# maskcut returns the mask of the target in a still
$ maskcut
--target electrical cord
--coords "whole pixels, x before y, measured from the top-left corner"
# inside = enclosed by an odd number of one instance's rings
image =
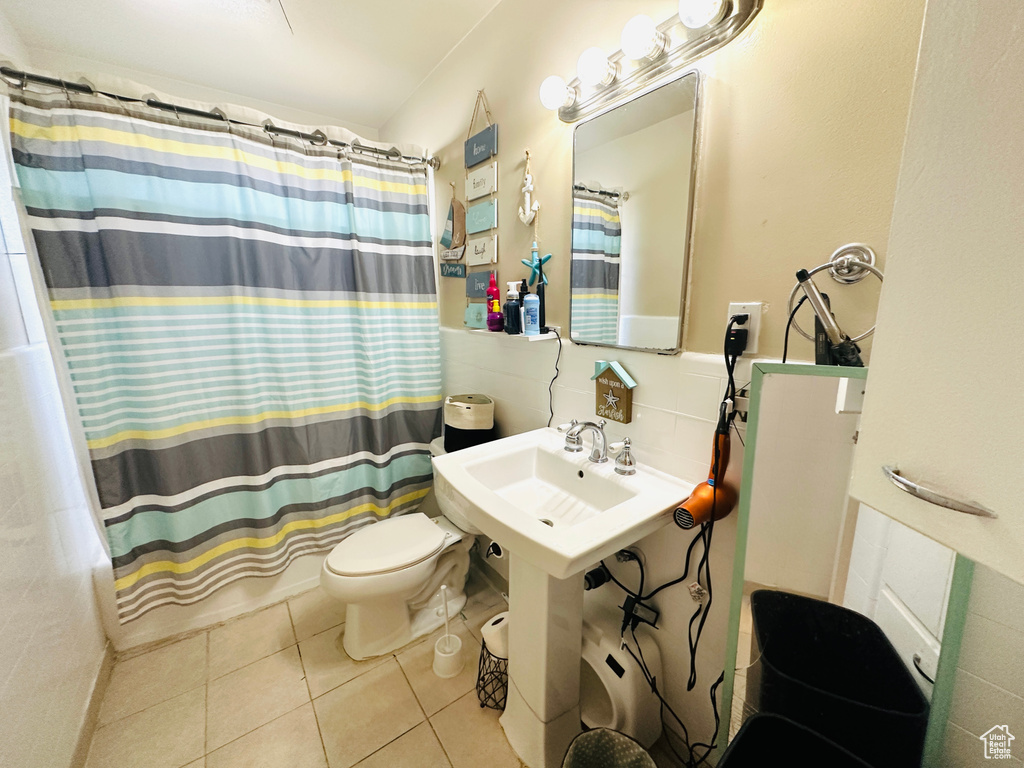
[[[673,734],[683,740],[688,756],[680,754],[670,739],[666,737],[666,742],[677,759],[688,768],[696,768],[707,761],[710,754],[716,747],[717,736],[720,725],[720,716],[718,711],[716,691],[724,680],[724,670],[709,690],[715,721],[714,735],[709,743],[697,742],[691,744],[688,730],[685,724],[664,697],[658,687],[656,678],[651,674],[635,631],[635,627],[630,627],[630,634],[636,647],[635,653],[626,640],[624,630],[620,638],[622,646],[636,662],[645,680],[659,700],[660,706],[660,718],[664,724],[664,715],[666,708],[682,731],[682,735],[678,733]],[[704,754],[698,758],[694,752],[699,748],[704,748]]]
[[[698,647],[713,601],[713,587],[710,566],[710,558],[717,501],[717,483],[712,488],[712,513],[709,521],[703,524],[687,548],[682,575],[662,584],[644,595],[645,567],[635,553],[630,553],[639,566],[639,590],[633,591],[616,578],[602,561],[612,582],[634,599],[644,603],[665,589],[685,581],[688,577],[692,555],[698,541],[702,542],[702,554],[697,564],[696,577],[698,583],[703,579],[707,597],[690,618],[687,638],[690,661],[687,691],[693,690],[697,681],[696,660]],[[696,742],[691,745],[688,729],[658,689],[657,681],[650,672],[635,632],[638,620],[631,616],[625,618],[620,635],[621,645],[636,662],[649,686],[660,702],[660,716],[664,724],[664,713],[667,709],[681,729],[687,757],[678,752],[670,739],[666,740],[673,754],[688,768],[696,768],[705,763],[716,745],[720,722],[717,700],[717,690],[724,680],[724,669],[709,689],[715,724],[713,736],[709,742]],[[737,413],[734,405],[736,396],[735,367],[741,352],[729,353],[728,338],[738,318],[732,316],[728,324],[723,352],[728,378],[726,392],[720,407],[719,429],[739,429],[734,424]],[[716,435],[711,472],[711,478],[718,478],[721,459],[721,449]],[[626,640],[625,633],[627,626],[637,650],[635,654]],[[698,758],[697,750],[704,750]]]
[[[560,357],[562,349],[562,341],[559,333],[557,329],[552,326],[551,330],[556,336],[558,343],[558,348],[554,367],[555,373],[549,383],[548,391],[549,395],[549,418],[546,426],[550,427],[553,420],[554,413],[553,408],[553,384],[560,374],[559,367]]]
[[[796,314],[803,303],[808,299],[806,295],[801,297],[790,314],[787,323],[784,336],[784,347],[782,359],[782,363],[786,363],[788,355],[789,334]]]

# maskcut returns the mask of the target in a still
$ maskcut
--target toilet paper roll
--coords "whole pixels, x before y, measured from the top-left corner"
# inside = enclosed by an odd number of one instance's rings
[[[509,613],[505,611],[494,616],[483,625],[481,632],[488,649],[494,655],[506,659],[508,658],[508,635]]]

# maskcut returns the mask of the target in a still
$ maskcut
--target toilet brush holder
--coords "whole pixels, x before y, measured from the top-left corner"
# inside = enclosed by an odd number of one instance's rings
[[[444,635],[436,641],[433,668],[434,674],[441,678],[451,678],[457,676],[462,671],[464,664],[462,652],[462,640],[456,635]]]

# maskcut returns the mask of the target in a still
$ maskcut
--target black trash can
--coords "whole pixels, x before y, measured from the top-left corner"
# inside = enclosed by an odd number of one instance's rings
[[[717,768],[762,768],[767,765],[785,765],[789,768],[870,768],[869,764],[850,752],[809,729],[781,716],[769,714],[758,714],[749,718],[740,729],[721,757]]]
[[[927,701],[887,637],[873,621],[854,611],[819,600],[774,590],[757,590],[751,596],[755,663],[748,669],[747,695],[749,703],[759,712],[778,714],[805,726],[853,752],[875,768],[918,768],[921,761],[929,708]]]

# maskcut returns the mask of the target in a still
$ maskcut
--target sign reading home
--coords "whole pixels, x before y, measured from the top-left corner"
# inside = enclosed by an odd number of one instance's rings
[[[632,421],[632,391],[638,385],[620,363],[613,361],[596,361],[595,372],[591,379],[596,381],[596,415],[607,420],[627,424]]]
[[[498,153],[498,127],[496,123],[489,126],[468,139],[465,143],[465,168],[471,168],[489,159]]]

